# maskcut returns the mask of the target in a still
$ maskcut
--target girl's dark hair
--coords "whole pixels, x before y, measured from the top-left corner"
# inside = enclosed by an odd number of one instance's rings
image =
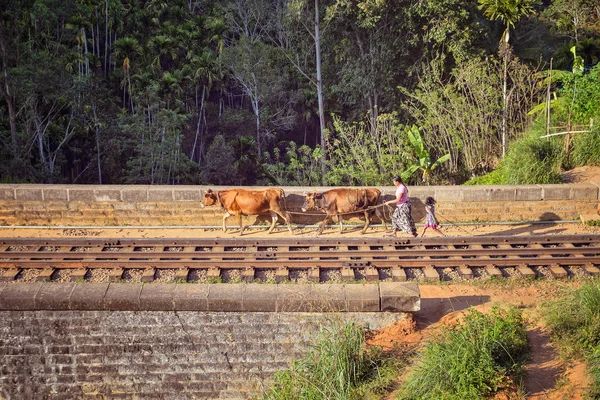
[[[399,176],[395,176],[393,179],[394,183],[395,182],[403,183],[402,178]]]
[[[432,197],[427,197],[426,200],[426,205],[434,205],[436,202],[434,198]]]

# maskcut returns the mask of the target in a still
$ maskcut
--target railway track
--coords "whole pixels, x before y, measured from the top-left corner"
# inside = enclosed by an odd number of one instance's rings
[[[481,277],[518,277],[529,278],[549,276],[560,278],[579,275],[600,275],[600,235],[537,235],[533,236],[487,236],[379,239],[346,238],[226,239],[117,239],[83,238],[39,239],[0,238],[0,281],[92,281],[102,270],[102,279],[110,281],[137,280],[142,282],[237,281],[273,280],[277,282],[302,279],[313,282],[335,280],[341,281],[389,279],[399,281],[414,279],[432,280],[467,279]]]

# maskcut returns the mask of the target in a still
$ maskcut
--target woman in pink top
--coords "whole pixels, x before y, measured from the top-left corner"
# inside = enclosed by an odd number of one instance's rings
[[[411,214],[411,207],[408,195],[408,190],[399,176],[393,178],[394,185],[397,187],[396,192],[396,198],[385,203],[388,205],[397,204],[392,216],[392,233],[385,236],[395,237],[397,231],[401,231],[405,233],[410,234],[414,237],[418,236],[415,224]]]

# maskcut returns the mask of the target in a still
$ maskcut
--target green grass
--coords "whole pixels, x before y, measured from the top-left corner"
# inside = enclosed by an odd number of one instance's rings
[[[594,165],[600,165],[600,126],[595,126],[591,132],[577,134],[574,138],[573,143],[573,148],[571,157],[572,161],[575,166]]]
[[[561,356],[566,359],[581,359],[587,362],[589,369],[590,382],[587,395],[588,398],[600,398],[600,281],[595,280],[584,284],[578,289],[565,290],[562,295],[553,300],[542,305],[542,313],[545,323],[551,330],[554,343],[557,344]]]
[[[483,314],[475,310],[470,310],[465,316],[464,321],[453,327],[444,328],[439,337],[430,341],[418,357],[414,368],[409,375],[405,384],[402,388],[398,399],[481,399],[489,396],[510,383],[510,377],[520,378],[528,349],[527,337],[520,311],[513,307],[505,309],[494,307],[490,314]]]
[[[600,344],[600,283],[598,279],[584,284],[578,289],[564,290],[562,295],[555,300],[545,303],[542,308],[543,317],[548,327],[552,330],[552,334],[565,356],[583,356],[596,350]]]
[[[509,150],[499,166],[493,171],[485,175],[471,179],[464,185],[525,184],[547,184],[562,183],[561,166],[565,158],[562,138],[540,139],[542,132],[540,126],[534,126],[528,132],[526,136],[510,144]]]
[[[401,367],[401,359],[391,357],[376,348],[366,348],[363,328],[351,322],[344,324],[334,322],[331,327],[322,327],[316,336],[313,346],[305,357],[294,362],[291,368],[276,373],[273,384],[264,394],[263,398],[270,400],[316,400],[335,399],[339,400],[364,399],[377,399],[388,391],[390,386],[397,376]]]
[[[484,175],[470,179],[470,180],[464,183],[466,185],[494,185],[503,184],[507,181],[506,170],[502,165],[496,169]]]

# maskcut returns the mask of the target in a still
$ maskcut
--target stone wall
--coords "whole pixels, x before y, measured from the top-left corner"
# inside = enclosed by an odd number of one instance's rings
[[[44,185],[0,185],[0,225],[17,226],[186,226],[221,226],[223,213],[218,207],[201,208],[200,201],[207,187],[199,186],[188,186]],[[413,210],[413,216],[418,223],[424,219],[424,200],[431,195],[438,201],[437,208],[440,215],[454,222],[501,221],[574,220],[585,214],[598,214],[600,182],[588,184],[557,185],[449,186],[409,187]],[[308,190],[325,190],[329,188],[312,188],[284,187],[286,194],[286,207],[292,214],[293,223],[314,224],[324,219],[319,215],[308,215],[301,212],[304,192]],[[267,215],[259,217],[245,217],[244,224],[269,223]],[[381,187],[386,199],[393,199],[394,187]],[[227,223],[234,226],[235,222],[232,217]],[[357,217],[344,217],[359,222]],[[216,190],[226,189],[222,187],[212,187]],[[317,214],[314,210],[308,214]]]
[[[403,319],[420,308],[419,288],[415,282],[381,282],[370,284],[279,285],[263,284],[184,284],[0,283],[0,400],[44,399],[245,399],[257,394],[272,380],[275,372],[289,367],[291,362],[306,353],[320,329],[328,329],[352,321],[368,329],[380,329]]]
[[[259,392],[270,381],[277,370],[288,368],[291,361],[305,354],[315,333],[336,323],[351,320],[368,326],[374,322],[389,325],[406,315],[399,313],[263,313],[170,311],[0,311],[0,398],[7,400],[44,399],[178,399],[246,399]]]

